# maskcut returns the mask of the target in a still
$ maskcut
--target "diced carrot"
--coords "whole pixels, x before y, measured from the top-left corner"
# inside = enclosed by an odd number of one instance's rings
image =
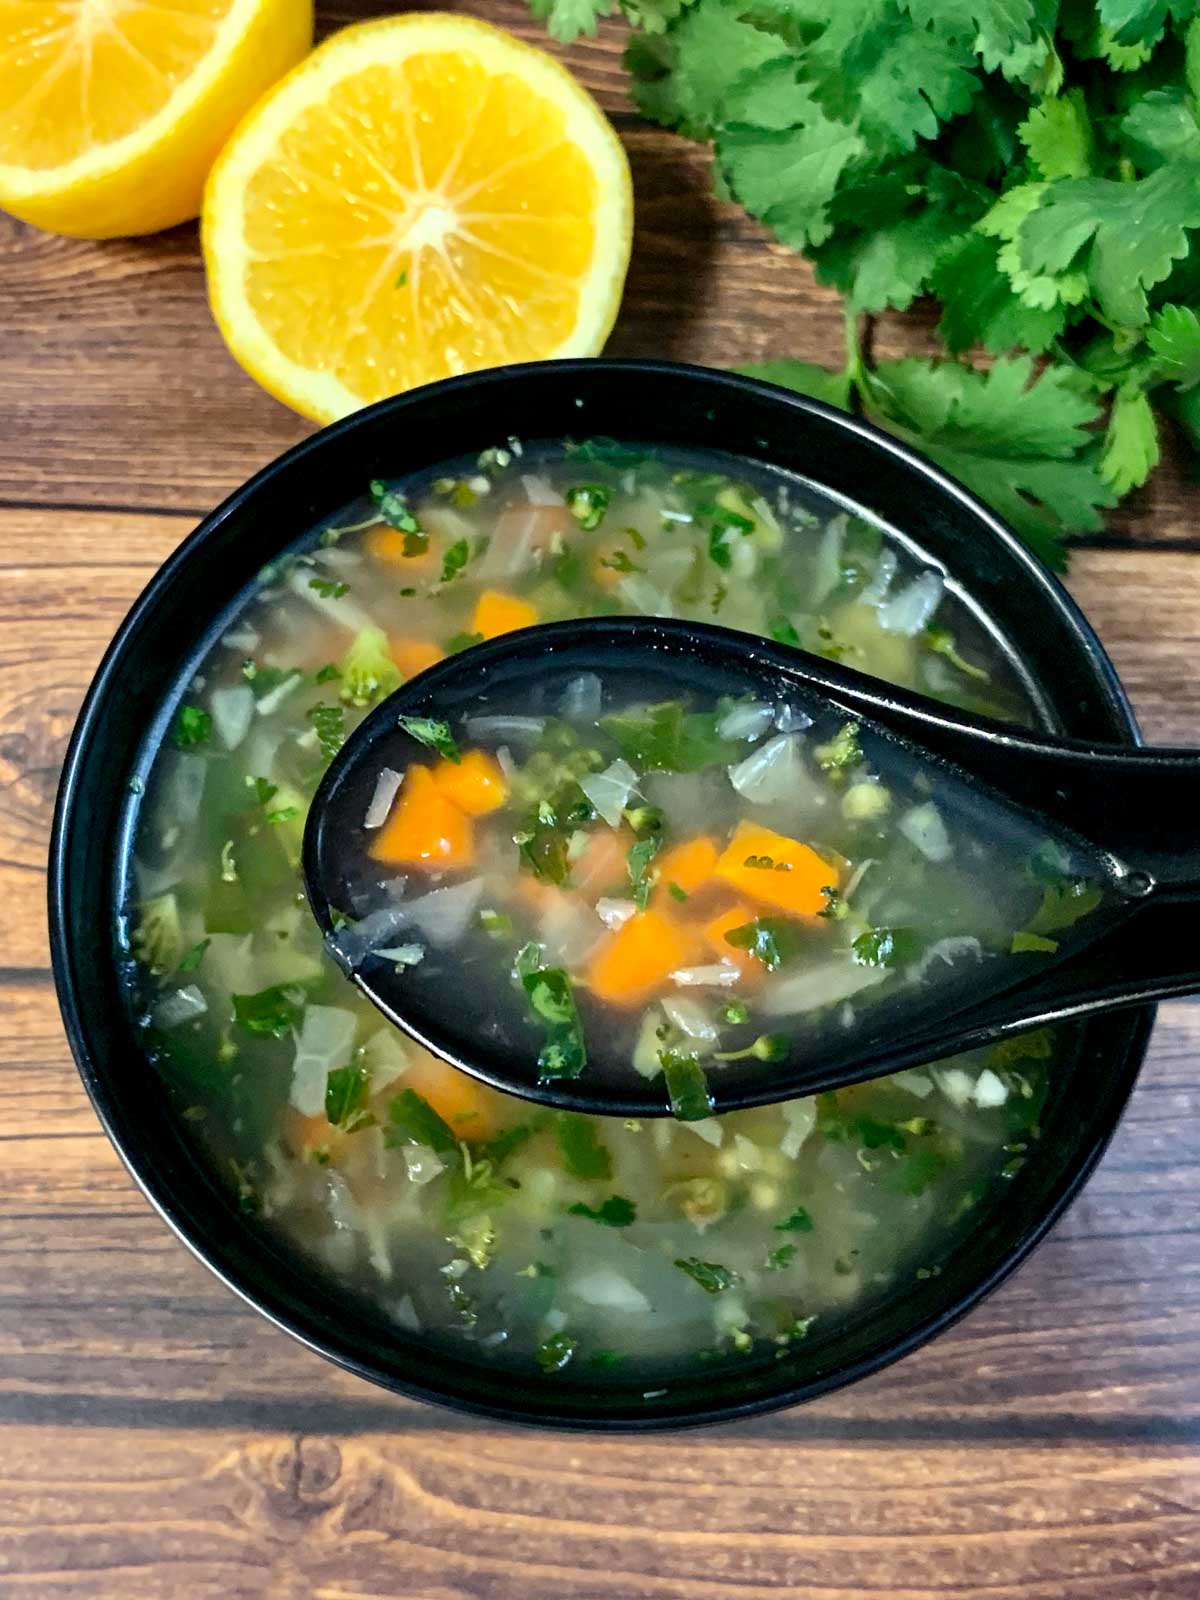
[[[710,837],[702,835],[682,842],[657,858],[655,865],[660,886],[674,884],[688,895],[692,894],[713,876],[718,860],[719,853],[716,844]]]
[[[470,865],[474,858],[473,824],[469,816],[440,792],[429,768],[415,763],[407,769],[397,801],[371,847],[372,858],[394,865],[411,865],[433,870]]]
[[[503,773],[495,759],[481,749],[464,752],[459,763],[443,760],[433,768],[433,779],[442,795],[472,817],[484,815],[503,806],[508,797],[509,789]]]
[[[650,909],[635,914],[601,944],[588,967],[587,982],[598,999],[616,1006],[631,1007],[641,1004],[663,988],[673,970],[692,964],[696,953],[695,943],[688,931],[657,910]]]
[[[343,1129],[333,1126],[322,1112],[308,1117],[289,1106],[284,1117],[284,1138],[289,1148],[300,1158],[313,1159],[320,1156],[335,1166],[345,1152],[349,1135]]]
[[[444,658],[445,652],[433,641],[417,639],[393,638],[388,645],[392,659],[406,681]]]
[[[407,554],[408,538],[404,532],[386,525],[379,525],[370,530],[366,539],[367,552],[381,564],[395,567],[405,574],[422,577],[441,560],[440,547],[441,541],[429,538],[425,548],[417,554]]]
[[[708,922],[702,930],[704,939],[718,959],[732,961],[740,970],[744,979],[753,979],[760,975],[763,970],[760,963],[748,952],[734,947],[727,942],[726,935],[734,928],[743,926],[755,920],[756,912],[747,902],[738,902]]]
[[[747,896],[793,915],[816,917],[824,908],[827,901],[821,890],[838,884],[838,870],[807,845],[750,821],[742,820],[717,864],[716,875]]]
[[[582,853],[570,864],[569,875],[570,884],[590,899],[608,892],[620,892],[621,886],[629,886],[627,863],[629,849],[635,841],[632,831],[623,826],[615,830],[605,825],[592,829]]]
[[[397,1090],[410,1088],[426,1100],[457,1136],[469,1142],[490,1138],[497,1131],[499,1096],[472,1077],[447,1063],[423,1052],[416,1057],[395,1086]]]
[[[536,624],[540,615],[533,605],[520,597],[496,590],[486,590],[479,596],[468,631],[481,635],[486,641],[509,632]]]

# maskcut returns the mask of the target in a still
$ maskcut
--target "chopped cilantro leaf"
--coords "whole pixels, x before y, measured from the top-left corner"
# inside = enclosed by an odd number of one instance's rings
[[[300,985],[275,985],[252,994],[233,994],[232,999],[235,1024],[251,1034],[280,1039],[300,1022],[306,1001],[306,992]]]
[[[606,1181],[612,1178],[612,1160],[609,1151],[599,1137],[596,1124],[591,1118],[565,1112],[557,1117],[555,1124],[556,1137],[566,1170],[571,1176],[582,1179]]]
[[[567,1208],[570,1214],[577,1215],[607,1226],[621,1228],[629,1226],[636,1220],[637,1210],[635,1203],[620,1195],[613,1195],[607,1199],[597,1208],[593,1208],[581,1202],[574,1203]]]
[[[694,1257],[676,1259],[673,1264],[688,1275],[702,1289],[707,1293],[715,1295],[731,1288],[738,1278],[735,1272],[717,1263],[706,1262]]]
[[[880,927],[867,930],[853,940],[852,947],[855,962],[868,967],[892,969],[917,960],[923,944],[916,930],[906,927]]]
[[[390,1101],[388,1108],[388,1123],[385,1133],[385,1141],[392,1147],[408,1144],[421,1144],[442,1155],[457,1152],[458,1141],[454,1132],[427,1100],[412,1088],[403,1090]]]
[[[563,1370],[574,1357],[578,1349],[578,1340],[561,1331],[548,1336],[536,1349],[535,1358],[544,1373],[550,1374]]]
[[[539,1076],[541,1080],[578,1077],[587,1065],[587,1051],[570,978],[564,969],[541,966],[541,949],[533,943],[524,946],[516,958],[515,973],[525,993],[531,1010],[545,1032],[545,1039],[538,1056]]]
[[[725,941],[735,949],[746,951],[756,959],[769,971],[775,971],[793,957],[799,949],[799,935],[796,925],[784,918],[758,918],[751,922],[734,927],[726,932]]]
[[[309,580],[309,588],[315,592],[320,598],[336,600],[345,596],[349,591],[349,585],[343,581],[314,577]]]
[[[317,735],[318,743],[327,760],[332,760],[341,748],[345,738],[345,719],[343,706],[318,703],[310,708],[307,715]]]
[[[673,1116],[680,1121],[700,1121],[709,1116],[713,1108],[713,1102],[703,1068],[696,1056],[678,1051],[665,1049],[658,1052]]]
[[[449,582],[463,571],[471,557],[470,545],[466,538],[460,538],[448,547],[444,555],[440,581],[444,584]]]
[[[745,750],[735,741],[721,739],[717,731],[719,716],[714,713],[687,713],[680,701],[670,701],[605,716],[599,722],[600,729],[616,743],[621,755],[637,769],[676,772],[696,771],[711,765],[733,763]]]
[[[446,722],[435,719],[410,716],[402,716],[397,719],[398,725],[416,741],[436,751],[449,761],[456,763],[461,762],[461,751]]]
[[[654,880],[651,870],[651,863],[661,845],[661,835],[652,835],[637,840],[630,848],[627,858],[627,871],[635,903],[640,911],[646,910]]]
[[[774,1225],[775,1231],[790,1232],[810,1232],[813,1228],[813,1222],[807,1210],[802,1206],[797,1206],[788,1216]]]
[[[185,952],[178,962],[177,971],[184,973],[198,969],[211,942],[211,938],[204,938]]]
[[[329,1071],[326,1082],[325,1107],[326,1118],[335,1127],[351,1132],[373,1125],[374,1119],[367,1109],[370,1093],[370,1074],[364,1066],[350,1065]]]
[[[594,531],[601,523],[609,507],[611,495],[607,488],[599,484],[588,484],[569,487],[565,495],[568,510],[584,531]]]
[[[371,496],[381,517],[388,526],[404,534],[403,553],[404,557],[414,557],[422,555],[427,551],[429,543],[428,536],[412,513],[404,496],[395,491],[388,490],[381,480],[372,480],[369,487]]]
[[[212,733],[212,717],[206,710],[187,704],[179,706],[172,732],[172,741],[178,749],[187,750],[209,741]]]
[[[782,1245],[773,1250],[768,1254],[765,1264],[767,1270],[774,1271],[781,1271],[786,1269],[798,1254],[798,1246],[790,1242]]]

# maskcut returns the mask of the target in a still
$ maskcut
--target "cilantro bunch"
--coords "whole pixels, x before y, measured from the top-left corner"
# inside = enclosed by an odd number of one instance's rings
[[[712,145],[717,187],[812,261],[818,280],[845,295],[849,330],[845,365],[839,372],[792,360],[744,369],[864,413],[914,443],[995,506],[1049,563],[1063,565],[1062,539],[1102,526],[1101,512],[1148,478],[1159,460],[1159,413],[1171,412],[1200,445],[1200,23],[1200,0],[620,0],[635,31],[625,54],[636,102],[647,117]],[[929,294],[940,301],[939,335],[953,360],[865,361],[855,333],[861,315],[908,308]],[[618,0],[530,0],[559,40],[593,32]],[[996,358],[985,370],[967,363],[967,351]]]

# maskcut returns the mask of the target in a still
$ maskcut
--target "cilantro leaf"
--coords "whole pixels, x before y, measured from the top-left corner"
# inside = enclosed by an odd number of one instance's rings
[[[620,1228],[629,1226],[636,1220],[637,1210],[635,1203],[622,1196],[614,1195],[604,1201],[599,1208],[593,1208],[581,1202],[574,1203],[567,1208],[570,1214],[577,1215],[607,1226]]]
[[[848,372],[844,370],[836,372],[810,362],[791,359],[777,359],[769,361],[741,366],[734,369],[737,373],[786,388],[842,409],[850,409],[851,386]],[[791,638],[782,641],[799,645],[799,638],[793,627]]]
[[[667,35],[648,40],[634,36],[626,50],[625,63],[633,79],[633,97],[640,111],[649,118],[697,139],[708,139],[721,120],[726,95],[743,74],[780,55],[780,41],[744,19],[745,7],[736,0],[702,0],[685,11]]]
[[[676,1051],[660,1050],[659,1056],[673,1116],[680,1121],[699,1121],[709,1116],[714,1106],[703,1068],[696,1056]]]
[[[915,929],[904,927],[882,927],[867,930],[852,941],[852,952],[856,962],[867,967],[893,969],[916,959],[921,950],[921,940]]]
[[[958,353],[978,344],[994,355],[1017,347],[1038,355],[1049,349],[1066,329],[1067,309],[1059,302],[1050,307],[1031,307],[1020,299],[1009,276],[999,267],[999,245],[977,232],[965,236],[958,245],[939,260],[931,275],[931,287],[944,303],[938,333],[951,351]]]
[[[774,1225],[775,1231],[790,1232],[809,1232],[813,1230],[813,1223],[810,1215],[803,1206],[797,1206],[787,1217]]]
[[[1171,0],[1097,0],[1100,24],[1111,33],[1116,43],[1122,46],[1156,43],[1162,34],[1168,15],[1173,12],[1182,18],[1183,12],[1175,9]]]
[[[799,248],[822,243],[832,232],[827,210],[845,168],[864,151],[863,139],[851,124],[830,118],[810,90],[799,78],[794,58],[783,57],[765,64],[739,80],[726,112],[728,119],[716,134],[716,154],[719,172],[730,193],[784,241]]]
[[[1062,538],[1101,527],[1100,508],[1113,504],[1113,496],[1100,477],[1086,448],[1091,442],[1086,428],[1100,416],[1098,402],[1082,393],[1073,370],[1049,364],[1036,378],[1028,357],[999,359],[986,374],[955,363],[935,363],[912,359],[881,363],[869,377],[868,409],[873,418],[918,447],[1006,517],[1049,566],[1063,566]]]
[[[596,1123],[589,1118],[571,1113],[561,1113],[555,1122],[555,1133],[566,1170],[571,1176],[582,1179],[608,1181],[612,1176],[612,1161],[610,1153],[598,1136]]]
[[[1119,389],[1112,406],[1098,472],[1118,496],[1143,484],[1160,459],[1160,453],[1156,419],[1144,389],[1133,383],[1124,385]]]
[[[404,715],[397,719],[398,726],[416,741],[432,749],[453,763],[461,763],[461,751],[446,722],[436,719]]]
[[[594,37],[598,30],[599,21],[611,15],[615,9],[615,0],[530,0],[531,9],[535,18],[546,23],[550,36],[559,42],[569,44],[582,35]]]
[[[1147,342],[1155,359],[1157,377],[1174,381],[1181,392],[1193,389],[1200,381],[1200,317],[1193,308],[1175,305],[1165,305],[1155,314],[1147,335]]]
[[[716,731],[720,717],[713,713],[687,713],[680,701],[669,701],[608,715],[599,720],[600,730],[614,741],[624,759],[643,771],[691,772],[713,765],[726,765],[738,759],[742,749],[736,742],[722,739]]]
[[[631,846],[627,856],[627,873],[638,910],[645,911],[654,881],[650,869],[652,860],[660,848],[661,836],[656,834],[638,840]]]
[[[1049,186],[1018,230],[1021,266],[1033,273],[1060,273],[1075,265],[1084,272],[1101,310],[1118,325],[1137,326],[1148,321],[1147,292],[1168,277],[1175,262],[1185,256],[1189,247],[1187,230],[1200,226],[1200,158],[1174,161],[1131,183],[1104,178],[1067,179]]]
[[[318,703],[310,708],[307,715],[316,733],[318,743],[327,760],[333,760],[345,740],[345,715],[343,706]]]
[[[1033,0],[901,0],[902,7],[920,28],[938,27],[961,36],[974,39],[976,48],[991,71],[1018,49],[1030,41],[1036,10]]]
[[[1141,171],[1151,171],[1178,158],[1200,158],[1200,126],[1192,101],[1180,86],[1164,86],[1139,96],[1121,120],[1118,131],[1121,148]]]
[[[1074,89],[1063,95],[1044,98],[1029,114],[1017,131],[1028,151],[1032,164],[1043,179],[1050,180],[1087,177],[1092,173],[1095,154],[1092,125],[1082,90]]]

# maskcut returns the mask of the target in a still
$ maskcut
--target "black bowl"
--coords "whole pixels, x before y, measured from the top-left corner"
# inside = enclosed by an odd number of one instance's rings
[[[1137,728],[1110,661],[1068,595],[991,512],[933,466],[866,424],[780,389],[731,375],[664,363],[597,361],[530,365],[457,378],[374,406],[315,435],[264,470],[208,517],[159,571],[129,614],[96,675],[73,735],[58,795],[50,858],[50,919],[54,970],[69,1040],[85,1085],[114,1145],[151,1201],[195,1254],[253,1306],[309,1346],[367,1379],[401,1392],[502,1418],[578,1428],[662,1427],[722,1419],[805,1400],[877,1369],[949,1325],[1011,1271],[1053,1223],[1092,1169],[1113,1131],[1142,1062],[1152,1011],[1112,1014],[1075,1028],[1046,1107],[1042,1138],[1019,1173],[943,1261],[941,1272],[821,1333],[767,1366],[698,1369],[645,1399],[638,1385],[576,1380],[570,1372],[519,1389],[510,1376],[422,1343],[326,1283],[238,1206],[172,1112],[123,1001],[115,936],[117,886],[131,831],[136,790],[187,681],[265,563],[374,476],[398,477],[506,438],[601,435],[744,454],[804,474],[909,531],[958,578],[987,614],[1017,661],[1045,727],[1095,742],[1136,743]]]

